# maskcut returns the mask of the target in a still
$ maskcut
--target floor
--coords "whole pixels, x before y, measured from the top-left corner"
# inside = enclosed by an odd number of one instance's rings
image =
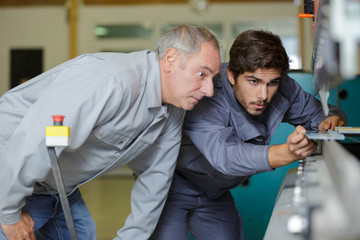
[[[117,230],[122,227],[130,211],[130,192],[135,180],[131,174],[113,174],[103,177],[97,178],[80,187],[81,192],[86,203],[92,215],[97,226],[98,238],[100,240],[112,240],[116,235]]]

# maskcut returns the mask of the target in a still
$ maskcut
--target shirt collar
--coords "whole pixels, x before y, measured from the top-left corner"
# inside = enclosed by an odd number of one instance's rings
[[[163,107],[165,111],[167,109],[167,105],[162,105],[161,84],[161,78],[159,62],[156,57],[156,53],[152,51],[148,51],[147,54],[148,61],[147,70],[146,92],[146,96],[148,108],[159,108]]]

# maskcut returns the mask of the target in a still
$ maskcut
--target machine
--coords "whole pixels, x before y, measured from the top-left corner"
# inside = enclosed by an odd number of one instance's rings
[[[264,239],[269,240],[301,240],[305,239],[318,240],[356,240],[360,238],[360,125],[355,126],[352,124],[359,124],[359,120],[348,115],[348,128],[337,128],[335,135],[339,138],[334,138],[334,133],[327,136],[317,136],[318,148],[313,155],[300,161],[298,167],[289,169],[280,189]],[[322,0],[315,1],[313,14],[315,26],[314,32],[313,69],[313,84],[317,90],[323,107],[324,113],[328,113],[327,105],[329,97],[329,91],[344,85],[349,86],[352,82],[356,86],[360,82],[359,71],[360,19],[360,0]],[[351,101],[351,111],[357,111],[360,101]],[[339,98],[346,98],[347,92],[339,91]]]

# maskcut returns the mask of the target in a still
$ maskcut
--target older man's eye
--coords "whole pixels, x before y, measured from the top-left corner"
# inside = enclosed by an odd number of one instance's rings
[[[205,75],[205,73],[204,72],[200,72],[198,73],[200,77],[204,77]]]

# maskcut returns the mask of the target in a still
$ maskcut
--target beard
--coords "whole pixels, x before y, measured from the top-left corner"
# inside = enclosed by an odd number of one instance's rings
[[[268,102],[261,100],[254,102],[250,102],[245,105],[246,106],[245,109],[250,115],[254,116],[258,116],[262,114],[267,108],[269,104]],[[264,107],[261,108],[257,108],[256,105],[260,105]]]

